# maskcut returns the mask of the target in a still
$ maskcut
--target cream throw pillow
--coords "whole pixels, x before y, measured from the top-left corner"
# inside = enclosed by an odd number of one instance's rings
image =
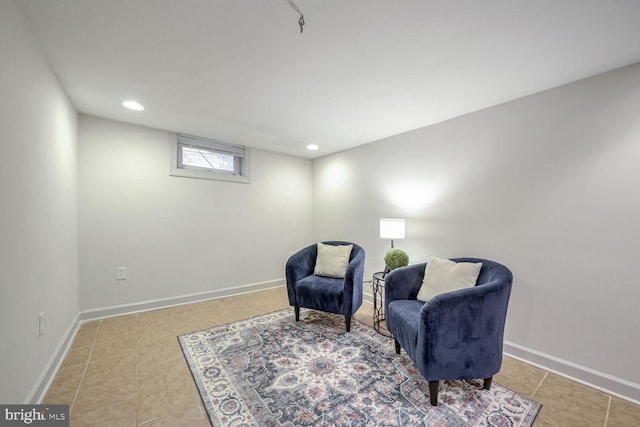
[[[314,273],[316,275],[338,278],[344,278],[349,261],[353,245],[328,245],[321,243],[317,243],[317,255]]]
[[[426,301],[439,294],[459,289],[475,286],[482,264],[482,263],[457,262],[445,259],[434,257],[428,257],[423,283],[416,298],[421,301]]]

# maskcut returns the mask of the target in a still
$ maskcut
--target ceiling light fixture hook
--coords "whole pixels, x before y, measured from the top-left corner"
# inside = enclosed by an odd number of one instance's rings
[[[303,28],[305,24],[304,16],[300,9],[299,8],[295,3],[293,0],[286,0],[289,4],[300,16],[298,23],[300,27],[300,33],[304,32],[303,31]]]

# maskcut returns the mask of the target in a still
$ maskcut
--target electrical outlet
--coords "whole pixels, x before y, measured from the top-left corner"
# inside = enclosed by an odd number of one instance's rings
[[[116,279],[119,280],[126,280],[127,278],[127,268],[125,267],[117,267],[116,270]]]
[[[39,314],[39,336],[41,336],[44,334],[45,330],[45,313],[44,311]]]

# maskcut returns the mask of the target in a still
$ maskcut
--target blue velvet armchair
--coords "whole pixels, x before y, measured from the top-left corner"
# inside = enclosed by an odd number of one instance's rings
[[[431,405],[437,406],[439,380],[484,379],[483,389],[490,389],[493,375],[499,372],[502,362],[504,326],[513,278],[511,271],[506,267],[494,261],[474,258],[454,258],[455,262],[483,262],[482,266],[475,286],[440,294],[424,302],[416,299],[424,277],[426,262],[397,269],[388,274],[385,281],[385,312],[387,328],[394,338],[396,354],[400,354],[401,347],[405,350],[419,371],[428,380]]]
[[[295,319],[299,321],[300,307],[345,315],[346,332],[350,332],[351,317],[359,308],[362,304],[365,252],[363,248],[354,243],[350,256],[345,275],[343,279],[314,275],[314,270],[317,254],[317,245],[314,244],[300,250],[289,258],[286,264],[286,279],[289,304],[294,307]],[[353,243],[338,241],[321,242],[330,245],[349,245]]]

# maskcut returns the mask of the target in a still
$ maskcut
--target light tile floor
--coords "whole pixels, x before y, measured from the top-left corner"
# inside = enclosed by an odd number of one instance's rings
[[[82,325],[45,398],[43,403],[71,405],[71,427],[90,426],[210,426],[203,406],[177,340],[178,335],[289,307],[285,290],[281,288],[266,291],[95,321]],[[493,378],[496,382],[544,405],[535,422],[535,426],[576,426],[623,427],[640,426],[640,407],[511,358],[505,357],[501,372]],[[371,324],[372,310],[370,305],[364,304],[355,317],[364,323]]]

